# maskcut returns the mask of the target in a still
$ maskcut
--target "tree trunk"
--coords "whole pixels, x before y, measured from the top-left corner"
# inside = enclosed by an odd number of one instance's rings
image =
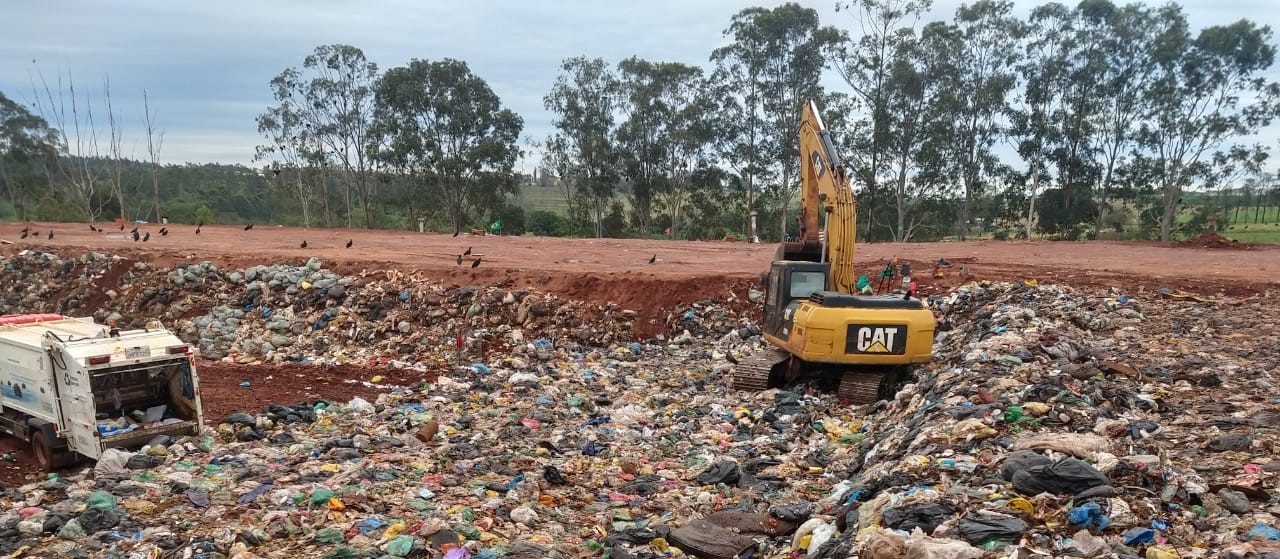
[[[160,205],[158,182],[158,166],[154,161],[152,165],[153,198],[153,202],[156,222],[159,223],[162,219]]]
[[[1172,228],[1176,210],[1179,189],[1176,182],[1170,181],[1163,188],[1163,211],[1161,217],[1160,228],[1162,241],[1167,242],[1171,240]]]
[[[1102,193],[1100,198],[1097,215],[1095,219],[1094,234],[1093,236],[1094,240],[1099,240],[1104,218],[1106,213],[1114,167],[1114,157],[1108,161],[1107,169],[1104,177]]]
[[[1038,191],[1040,179],[1039,158],[1033,160],[1031,172],[1032,172],[1032,185],[1030,191],[1026,222],[1026,234],[1027,240],[1032,239],[1034,219],[1034,211],[1036,198]]]

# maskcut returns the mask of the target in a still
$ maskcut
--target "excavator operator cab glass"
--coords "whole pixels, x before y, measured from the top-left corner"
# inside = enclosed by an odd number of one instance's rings
[[[808,299],[814,292],[826,290],[826,273],[819,271],[797,271],[792,271],[790,285],[790,299]]]

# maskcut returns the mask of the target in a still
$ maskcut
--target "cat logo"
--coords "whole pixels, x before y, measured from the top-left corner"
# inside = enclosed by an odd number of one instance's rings
[[[825,166],[819,154],[816,150],[811,153],[811,157],[814,167],[816,171],[816,177],[821,178],[825,173]]]
[[[884,354],[903,354],[905,349],[905,326],[866,326],[850,325],[846,342],[846,352],[851,353]]]

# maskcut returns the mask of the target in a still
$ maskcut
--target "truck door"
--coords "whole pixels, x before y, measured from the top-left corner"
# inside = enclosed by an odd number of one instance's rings
[[[67,360],[67,369],[55,367],[55,375],[57,380],[60,412],[60,432],[64,435],[71,450],[96,458],[100,453],[95,435],[96,429],[96,413],[88,371],[74,361]]]

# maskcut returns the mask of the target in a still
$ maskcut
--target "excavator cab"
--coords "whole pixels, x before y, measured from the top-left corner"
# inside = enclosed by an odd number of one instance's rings
[[[795,309],[800,301],[807,300],[814,293],[826,289],[829,272],[829,264],[823,263],[800,261],[773,261],[767,277],[764,316],[765,331],[774,336],[781,338],[788,338],[789,325]]]

